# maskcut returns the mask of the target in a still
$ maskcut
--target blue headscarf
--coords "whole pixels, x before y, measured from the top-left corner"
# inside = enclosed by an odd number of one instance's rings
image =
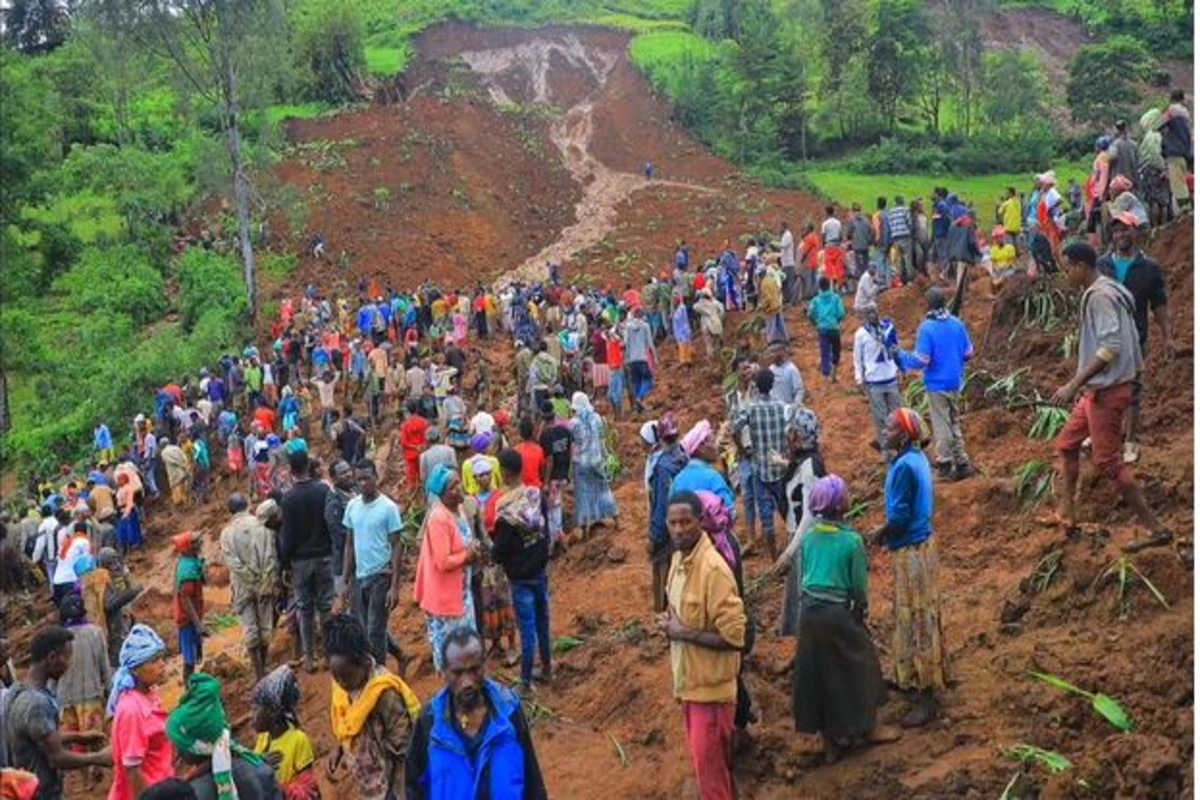
[[[115,712],[118,701],[123,694],[136,686],[136,680],[133,674],[133,670],[152,660],[165,650],[165,644],[153,628],[143,624],[135,624],[121,646],[119,657],[119,668],[113,676],[113,683],[106,707],[107,715],[112,716]]]
[[[440,497],[449,485],[451,480],[457,474],[444,464],[437,464],[426,479],[425,488],[428,494]]]

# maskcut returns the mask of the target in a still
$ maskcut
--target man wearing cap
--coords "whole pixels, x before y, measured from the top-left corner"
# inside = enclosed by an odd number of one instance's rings
[[[1100,273],[1121,283],[1134,298],[1133,312],[1141,354],[1144,361],[1149,333],[1149,318],[1152,314],[1169,355],[1174,356],[1176,351],[1170,328],[1165,282],[1158,264],[1137,247],[1138,220],[1132,212],[1123,212],[1112,220],[1112,249],[1096,263],[1096,268]],[[1140,369],[1132,384],[1132,395],[1128,425],[1126,431],[1123,457],[1128,464],[1136,461],[1139,455],[1137,443],[1142,389],[1142,379]]]
[[[945,297],[939,289],[933,288],[926,293],[928,311],[917,332],[916,350],[912,353],[900,353],[901,365],[908,369],[923,370],[935,441],[937,468],[943,479],[960,480],[975,474],[968,458],[961,426],[960,392],[962,387],[965,365],[973,356],[973,346],[965,324],[946,309]]]
[[[1060,494],[1059,521],[1070,535],[1076,533],[1075,496],[1079,481],[1081,448],[1086,437],[1092,440],[1092,460],[1098,470],[1115,484],[1122,498],[1150,535],[1124,546],[1126,552],[1169,545],[1173,539],[1171,532],[1162,526],[1148,506],[1128,464],[1123,461],[1120,453],[1121,431],[1126,409],[1132,405],[1136,382],[1143,363],[1133,293],[1098,269],[1094,248],[1079,241],[1064,248],[1063,253],[1072,282],[1084,290],[1081,300],[1078,366],[1075,377],[1055,392],[1051,401],[1060,405],[1073,403],[1071,415],[1053,444],[1061,457],[1064,489]]]

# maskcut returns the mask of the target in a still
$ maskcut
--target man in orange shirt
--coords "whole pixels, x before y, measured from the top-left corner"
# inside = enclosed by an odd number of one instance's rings
[[[276,412],[269,407],[264,399],[260,399],[253,413],[253,417],[254,421],[259,423],[267,433],[274,432],[277,419]]]
[[[805,234],[801,241],[799,261],[799,268],[802,296],[803,300],[807,301],[816,295],[816,271],[818,264],[818,256],[820,249],[820,240],[813,223],[808,222],[805,227]]]
[[[533,420],[528,417],[523,417],[519,423],[519,433],[523,441],[514,448],[522,456],[522,483],[526,486],[542,489],[542,474],[546,459],[544,451],[540,445],[535,440],[535,428]]]

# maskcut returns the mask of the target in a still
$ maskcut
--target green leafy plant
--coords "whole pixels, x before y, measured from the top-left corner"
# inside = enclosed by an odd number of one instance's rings
[[[1059,570],[1064,554],[1062,549],[1052,551],[1041,558],[1037,564],[1031,577],[1031,585],[1036,593],[1044,592]]]
[[[376,210],[385,210],[390,207],[390,203],[392,195],[391,190],[384,186],[378,186],[373,191],[373,204]]]
[[[996,380],[985,388],[985,397],[998,397],[1002,399],[1006,408],[1010,408],[1023,399],[1018,390],[1022,378],[1030,371],[1030,367],[1024,367],[1008,374]]]
[[[924,380],[923,378],[916,378],[908,383],[905,388],[905,405],[910,408],[919,413],[923,413],[928,407],[928,396]]]
[[[1111,564],[1098,574],[1092,585],[1093,590],[1101,584],[1114,579],[1118,587],[1117,606],[1121,620],[1127,618],[1129,611],[1129,595],[1133,577],[1141,582],[1164,608],[1169,609],[1170,605],[1160,590],[1150,581],[1148,577],[1137,568],[1132,559],[1126,555],[1122,555]]]
[[[1093,710],[1121,732],[1130,731],[1134,726],[1134,722],[1131,716],[1117,700],[1105,694],[1088,692],[1055,675],[1033,671],[1029,671],[1031,676],[1062,690],[1090,699]]]
[[[1041,459],[1032,459],[1019,466],[1017,473],[1017,481],[1014,489],[1014,493],[1022,505],[1033,507],[1038,506],[1053,493],[1054,472],[1049,463]]]
[[[1066,294],[1060,289],[1049,287],[1037,288],[1022,300],[1022,324],[1028,327],[1048,331],[1052,330],[1064,321],[1070,318],[1070,302]]]
[[[1046,406],[1038,405],[1036,409],[1034,422],[1028,433],[1029,437],[1034,439],[1047,440],[1051,439],[1058,434],[1065,425],[1069,417],[1069,410],[1053,406]]]
[[[870,506],[869,502],[863,500],[859,500],[852,504],[850,508],[845,515],[847,519],[855,519],[863,515],[869,510]]]
[[[582,646],[585,642],[584,640],[573,636],[563,635],[554,638],[552,642],[552,649],[555,654],[565,653]]]
[[[1073,765],[1069,759],[1055,751],[1043,749],[1029,744],[1023,743],[1006,748],[1003,752],[1005,757],[1019,762],[1023,764],[1040,764],[1053,774],[1059,774],[1071,769]]]

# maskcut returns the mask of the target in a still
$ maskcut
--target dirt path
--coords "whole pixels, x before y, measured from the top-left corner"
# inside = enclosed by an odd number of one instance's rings
[[[667,188],[711,194],[712,188],[686,182],[655,179],[609,168],[593,155],[594,110],[619,59],[619,53],[597,46],[587,46],[572,34],[559,39],[539,38],[510,47],[462,52],[462,60],[482,79],[492,100],[502,106],[517,102],[548,105],[570,93],[572,86],[556,92],[550,78],[553,63],[563,60],[579,77],[587,75],[596,86],[551,123],[549,137],[560,152],[564,165],[584,192],[575,207],[575,223],[563,229],[556,240],[499,279],[500,284],[516,280],[535,281],[544,278],[547,263],[566,264],[579,252],[596,244],[615,228],[619,205],[628,202],[634,193],[649,188]],[[513,86],[518,87],[518,101],[512,100]]]

